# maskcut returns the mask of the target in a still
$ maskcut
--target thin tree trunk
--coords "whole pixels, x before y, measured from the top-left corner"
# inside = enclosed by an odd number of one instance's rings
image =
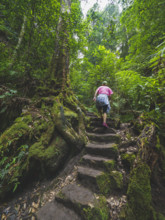
[[[25,31],[25,27],[27,19],[28,18],[24,15],[23,21],[19,37],[17,45],[13,53],[10,65],[10,67],[11,69],[17,56],[17,52],[21,45]]]

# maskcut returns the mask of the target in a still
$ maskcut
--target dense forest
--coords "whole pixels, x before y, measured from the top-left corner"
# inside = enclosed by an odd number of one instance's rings
[[[127,188],[126,186],[127,203],[120,213],[118,219],[133,220],[165,220],[165,208],[162,204],[165,200],[161,200],[160,204],[154,205],[154,186],[158,187],[160,194],[165,195],[165,151],[165,69],[165,2],[161,0],[126,0],[110,1],[104,9],[100,11],[99,4],[95,3],[84,17],[81,6],[81,0],[29,0],[25,1],[15,0],[1,0],[0,5],[0,200],[3,205],[6,200],[10,201],[28,182],[38,181],[55,176],[67,160],[82,151],[88,142],[88,137],[86,129],[90,122],[89,112],[97,116],[97,110],[93,98],[95,90],[105,79],[113,92],[111,103],[110,119],[116,124],[116,128],[129,124],[125,135],[129,144],[134,136],[138,147],[138,152],[130,155],[123,153],[123,161],[128,165]],[[84,219],[97,219],[94,215],[90,214]],[[103,214],[98,219],[109,219]]]

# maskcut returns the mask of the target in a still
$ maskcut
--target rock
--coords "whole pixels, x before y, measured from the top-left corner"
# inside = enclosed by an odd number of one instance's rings
[[[105,158],[105,157],[98,156],[94,156],[89,154],[87,154],[83,156],[82,159],[82,164],[87,165],[90,167],[95,168],[101,169],[105,169],[110,170],[114,168],[115,162],[114,160]]]
[[[86,150],[88,154],[97,155],[112,159],[116,158],[118,153],[117,145],[114,143],[101,144],[97,143],[90,143],[86,146]]]
[[[69,209],[62,205],[54,201],[47,204],[43,207],[40,210],[37,214],[37,219],[40,220],[81,220],[81,219],[73,210]]]
[[[106,142],[113,143],[111,142],[119,143],[120,141],[120,136],[116,134],[99,134],[91,133],[87,133],[88,136],[91,141]]]

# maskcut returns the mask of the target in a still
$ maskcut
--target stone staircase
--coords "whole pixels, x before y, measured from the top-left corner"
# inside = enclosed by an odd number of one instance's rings
[[[115,129],[111,128],[108,129],[101,127],[100,119],[97,118],[90,114],[91,119],[90,122],[90,126],[87,127],[88,136],[90,141],[85,148],[85,153],[82,157],[78,165],[77,170],[77,178],[75,182],[71,184],[64,186],[61,191],[57,196],[56,194],[55,200],[49,203],[40,209],[37,215],[37,219],[42,220],[70,220],[85,219],[96,220],[94,219],[106,220],[113,219],[110,216],[110,205],[107,205],[112,195],[121,198],[122,192],[123,182],[123,178],[122,174],[117,167],[118,149],[118,144],[120,141],[120,136],[116,135]]]

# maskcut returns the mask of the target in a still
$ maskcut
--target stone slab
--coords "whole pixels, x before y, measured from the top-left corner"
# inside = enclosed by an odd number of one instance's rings
[[[56,196],[57,201],[60,197],[61,200],[64,200],[71,203],[72,204],[77,204],[83,206],[88,206],[90,204],[94,203],[95,199],[94,193],[89,190],[89,189],[75,183],[74,184],[70,184],[64,187],[59,195]]]
[[[89,154],[93,155],[97,155],[105,157],[111,159],[115,159],[117,157],[118,151],[115,143],[104,144],[94,143],[88,143],[86,147],[86,152]]]
[[[95,156],[87,154],[88,155],[84,155],[82,158],[82,164],[85,164],[93,168],[104,169],[110,168],[114,165],[114,160],[99,156]],[[106,165],[109,164],[109,166]],[[110,166],[111,164],[112,166]]]
[[[91,141],[107,143],[107,142],[111,143],[109,142],[113,143],[111,142],[119,143],[120,141],[120,136],[119,136],[115,134],[102,134],[90,133],[88,132],[87,134],[89,138]]]
[[[63,205],[58,203],[59,202],[53,201],[46,204],[46,205],[41,208],[37,214],[37,219],[40,220],[81,220],[81,217],[76,214],[73,210],[67,208]]]

